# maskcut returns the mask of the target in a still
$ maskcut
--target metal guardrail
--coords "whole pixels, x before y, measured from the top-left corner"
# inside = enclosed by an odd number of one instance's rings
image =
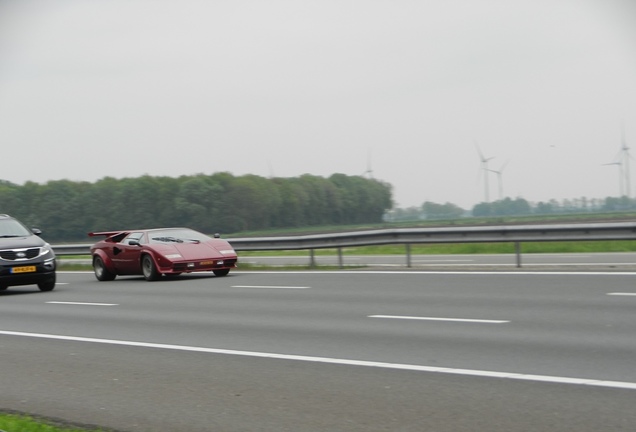
[[[619,222],[621,223],[563,224],[448,227],[390,229],[295,236],[273,237],[231,238],[227,239],[237,251],[308,250],[310,254],[310,265],[315,266],[314,250],[332,248],[338,249],[339,265],[343,268],[342,248],[348,247],[405,244],[406,265],[411,268],[411,245],[433,243],[485,243],[508,242],[515,244],[517,267],[521,267],[521,242],[614,240],[636,240],[636,222]],[[53,245],[54,252],[60,256],[89,254],[90,244],[70,244],[66,245]]]

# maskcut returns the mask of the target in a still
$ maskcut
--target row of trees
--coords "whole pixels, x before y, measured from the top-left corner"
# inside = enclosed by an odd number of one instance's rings
[[[531,203],[522,198],[518,198],[514,199],[508,198],[490,203],[481,203],[474,206],[472,210],[472,215],[476,217],[502,216],[541,215],[547,215],[573,213],[626,211],[636,210],[636,199],[625,196],[621,197],[607,197],[604,199],[589,199],[584,197],[575,199],[565,199],[561,201],[553,200],[545,202]]]
[[[187,226],[209,234],[214,232],[233,233],[242,231],[315,226],[378,223],[382,221],[449,220],[467,217],[491,217],[636,210],[636,199],[627,197],[598,199],[580,199],[531,203],[522,198],[508,198],[494,202],[477,204],[469,211],[451,203],[440,204],[427,201],[418,207],[392,209],[391,186],[384,182],[360,176],[334,174],[327,178],[307,174],[294,178],[265,178],[254,175],[236,177],[229,173],[218,173],[210,175],[183,176],[178,178],[144,176],[137,178],[118,179],[107,177],[94,183],[63,180],[41,184],[29,182],[21,186],[0,180],[0,213],[11,214],[29,225],[43,229],[47,240],[55,242],[87,240],[86,233],[92,231],[170,226]]]
[[[296,178],[264,178],[256,175],[234,176],[229,173],[217,173],[210,175],[183,176],[178,178],[145,176],[137,178],[116,179],[108,176],[94,183],[63,180],[40,184],[29,181],[22,186],[0,181],[0,213],[7,213],[18,218],[30,226],[37,226],[45,232],[45,239],[53,242],[87,240],[86,233],[92,231],[177,226],[187,226],[206,233],[220,232],[225,233],[286,227],[305,227],[322,225],[372,223],[381,222],[384,212],[392,207],[391,186],[383,182],[363,177],[334,174],[327,178],[307,174]]]
[[[470,211],[451,203],[440,204],[427,201],[419,207],[413,207],[405,209],[394,209],[385,216],[388,221],[427,220],[450,220],[465,217],[491,217],[537,215],[547,215],[573,213],[631,211],[636,210],[636,199],[624,196],[622,197],[608,197],[604,199],[589,199],[584,197],[576,199],[566,199],[561,201],[553,200],[545,202],[532,203],[522,198],[513,199],[509,198],[488,203],[480,203],[474,206]]]

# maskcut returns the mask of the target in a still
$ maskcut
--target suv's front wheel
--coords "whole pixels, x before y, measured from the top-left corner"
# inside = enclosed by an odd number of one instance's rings
[[[53,277],[43,282],[41,282],[37,284],[40,291],[52,291],[55,287],[56,283],[56,279],[54,275]]]

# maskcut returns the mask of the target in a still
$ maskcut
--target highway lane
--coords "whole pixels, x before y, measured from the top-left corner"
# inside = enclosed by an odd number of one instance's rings
[[[150,284],[138,278],[120,278],[111,283],[98,283],[90,273],[60,274],[60,284],[53,293],[37,293],[25,287],[0,293],[0,349],[2,363],[0,408],[9,408],[135,431],[156,430],[160,422],[172,430],[601,430],[631,430],[635,425],[636,390],[615,388],[599,380],[635,384],[636,335],[634,274],[431,274],[412,272],[329,272],[260,273],[236,272],[225,278],[192,276]],[[79,340],[55,340],[46,335],[92,338]],[[500,378],[478,376],[487,370]],[[126,346],[121,341],[146,343]],[[578,384],[563,384],[573,378]]]

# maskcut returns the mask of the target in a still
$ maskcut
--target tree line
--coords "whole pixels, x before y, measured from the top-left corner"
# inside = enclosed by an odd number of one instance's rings
[[[175,226],[186,226],[208,234],[218,232],[225,233],[280,228],[369,223],[381,222],[385,212],[392,207],[392,190],[389,184],[372,178],[334,174],[327,178],[307,174],[294,178],[266,178],[254,175],[235,176],[226,172],[209,175],[182,176],[177,178],[146,176],[120,179],[106,177],[94,183],[65,180],[50,181],[44,184],[30,182],[20,185],[0,180],[0,213],[10,214],[29,226],[41,228],[49,242],[86,241],[87,232]]]
[[[581,197],[576,199],[552,200],[535,203],[530,202],[523,198],[508,198],[491,202],[484,202],[474,205],[471,210],[464,209],[452,203],[441,204],[427,201],[419,207],[412,207],[404,209],[393,209],[384,218],[390,221],[441,220],[450,220],[469,217],[490,217],[567,214],[569,213],[620,212],[636,210],[636,199],[624,196],[622,197],[608,197],[601,199]]]

